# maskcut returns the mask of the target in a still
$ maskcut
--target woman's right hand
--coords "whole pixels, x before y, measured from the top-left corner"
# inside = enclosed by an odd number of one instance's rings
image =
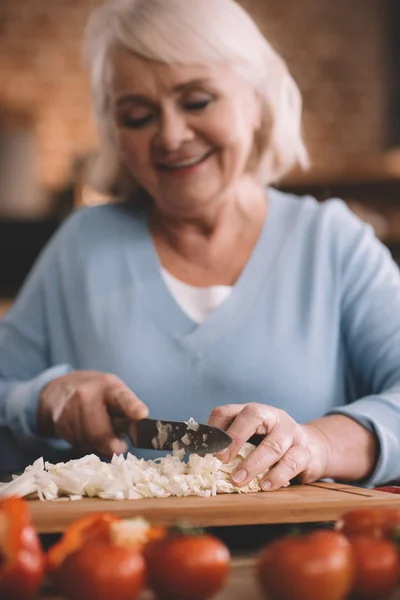
[[[110,412],[119,412],[133,421],[146,418],[149,412],[147,407],[117,376],[94,371],[77,371],[55,379],[46,385],[41,394],[38,411],[38,432],[41,436],[62,438],[68,442],[75,448],[84,453],[95,452],[104,456],[111,457],[113,453],[121,454],[127,450],[127,444],[117,436],[112,427],[110,417]]]

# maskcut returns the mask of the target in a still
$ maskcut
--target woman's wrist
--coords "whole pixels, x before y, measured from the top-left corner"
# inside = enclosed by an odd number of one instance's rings
[[[324,417],[311,422],[306,425],[321,436],[322,446],[326,448],[321,452],[326,452],[324,472],[320,478],[330,478],[347,481],[361,481],[367,479],[373,471],[376,464],[379,452],[379,445],[377,437],[371,432],[356,421],[348,416],[337,414]]]

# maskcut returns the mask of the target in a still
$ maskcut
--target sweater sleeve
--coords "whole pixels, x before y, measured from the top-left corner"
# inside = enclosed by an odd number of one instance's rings
[[[379,457],[373,473],[363,484],[370,487],[400,479],[400,273],[388,250],[375,236],[371,228],[349,213],[348,208],[341,208],[336,234],[341,249],[338,264],[341,283],[341,329],[352,386],[355,392],[355,400],[346,406],[333,409],[330,413],[342,414],[354,419],[376,435],[379,442]]]
[[[0,322],[0,471],[4,472],[15,471],[19,467],[16,455],[21,456],[22,468],[39,456],[50,458],[63,456],[70,447],[64,440],[40,438],[37,433],[37,413],[40,394],[45,385],[54,379],[71,371],[72,367],[68,364],[52,364],[49,336],[50,326],[53,331],[59,326],[53,316],[61,313],[63,306],[50,307],[46,288],[61,288],[60,258],[65,252],[65,225],[53,237],[37,261],[22,288],[12,308]],[[52,296],[62,298],[62,289]]]

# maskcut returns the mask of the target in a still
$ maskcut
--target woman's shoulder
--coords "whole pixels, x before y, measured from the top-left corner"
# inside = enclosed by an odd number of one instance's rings
[[[113,227],[126,227],[127,223],[130,226],[138,225],[143,222],[143,212],[137,211],[125,204],[109,203],[104,203],[91,206],[87,206],[76,209],[68,216],[65,222],[65,227],[83,227],[88,230],[94,230]]]
[[[300,255],[305,253],[311,258],[316,256],[322,265],[326,260],[332,267],[336,264],[341,272],[349,266],[353,257],[362,253],[364,262],[372,261],[378,256],[387,261],[389,253],[386,247],[377,237],[373,228],[352,212],[347,203],[338,198],[331,198],[322,202],[311,196],[300,196],[273,190],[272,200],[284,216],[281,220],[281,236],[286,237]],[[286,235],[290,229],[290,236]]]
[[[134,210],[126,205],[120,204],[105,203],[88,207],[82,207],[75,210],[66,218],[59,229],[59,237],[70,242],[74,240],[81,246],[98,242],[104,244],[117,242],[122,243],[125,238],[133,239],[136,233],[140,232],[145,233],[146,230],[144,214]]]
[[[310,195],[298,195],[291,193],[284,192],[274,189],[270,190],[271,199],[285,215],[286,219],[295,222],[297,227],[306,229],[308,231],[321,232],[327,242],[328,239],[337,240],[344,239],[359,235],[367,230],[371,230],[371,227],[364,222],[355,214],[351,210],[344,200],[334,197],[321,201]]]

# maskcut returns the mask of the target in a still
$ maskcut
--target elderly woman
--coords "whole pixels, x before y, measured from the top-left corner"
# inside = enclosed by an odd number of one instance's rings
[[[301,136],[301,98],[287,68],[243,9],[232,0],[117,0],[94,11],[86,31],[86,52],[103,150],[94,175],[96,186],[113,194],[120,202],[77,211],[64,224],[42,254],[12,308],[0,326],[0,470],[17,471],[39,456],[58,461],[77,452],[96,452],[105,457],[128,449],[111,427],[109,412],[116,409],[135,421],[146,416],[182,420],[191,417],[227,429],[234,441],[220,459],[229,461],[254,432],[266,437],[232,477],[239,487],[270,466],[262,487],[273,491],[295,477],[304,482],[328,478],[374,486],[400,477],[400,280],[397,267],[370,230],[337,199],[319,205],[312,197],[300,198],[278,192],[270,186],[297,164],[306,165],[307,155]]]

